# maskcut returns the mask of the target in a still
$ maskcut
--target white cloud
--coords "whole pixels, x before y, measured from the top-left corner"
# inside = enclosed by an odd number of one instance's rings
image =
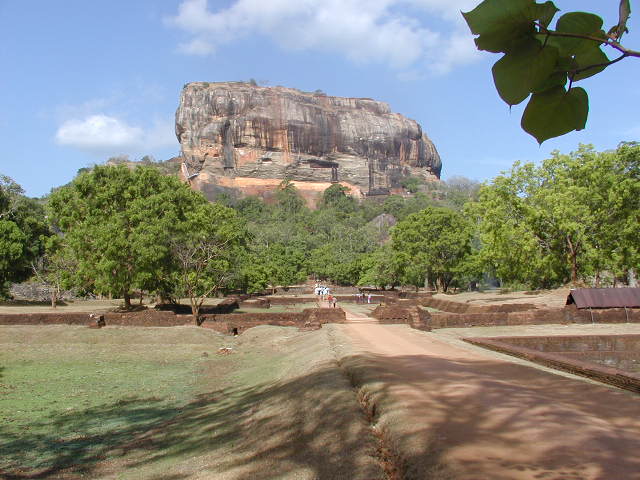
[[[471,9],[478,0],[235,0],[229,7],[211,11],[206,0],[183,0],[175,17],[167,18],[167,23],[189,33],[189,41],[178,46],[182,53],[197,55],[211,55],[218,46],[252,34],[265,35],[283,48],[291,50],[320,50],[340,53],[356,63],[382,63],[398,70],[414,69],[416,65],[436,73],[445,73],[457,65],[468,63],[478,58],[471,35],[467,31],[460,14],[461,9]],[[438,25],[438,30],[424,26],[416,12],[432,16]]]
[[[56,132],[55,139],[58,144],[91,153],[103,155],[110,154],[133,153],[147,152],[157,149],[177,145],[177,141],[173,132],[173,126],[168,122],[156,121],[151,127],[147,129],[129,124],[115,117],[102,114],[94,114],[81,119],[71,119],[62,123]]]

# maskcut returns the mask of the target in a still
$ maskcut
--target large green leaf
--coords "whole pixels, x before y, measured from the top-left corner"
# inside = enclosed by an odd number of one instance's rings
[[[470,12],[463,12],[462,14],[473,34],[480,35],[494,32],[499,30],[503,27],[498,23],[516,23],[528,20],[526,10],[534,3],[533,0],[485,0]]]
[[[540,144],[548,139],[562,135],[574,130],[580,130],[584,128],[588,114],[588,97],[586,91],[581,88],[573,88],[568,92],[562,87],[555,87],[544,92],[533,95],[524,112],[521,123],[523,130],[535,137]]]
[[[580,53],[575,56],[575,61],[577,65],[577,69],[581,69],[593,65],[600,65],[609,62],[608,58],[601,48],[594,43],[592,48]],[[577,73],[573,78],[574,82],[590,77],[604,70],[607,66],[602,65]]]
[[[561,16],[556,23],[556,32],[601,37],[602,35],[601,31],[603,23],[602,18],[594,14],[583,12],[571,12]],[[591,49],[599,43],[592,40],[578,38],[562,37],[553,37],[549,43],[559,48],[561,55],[567,55],[572,56]]]
[[[543,4],[536,4],[534,8],[535,8],[535,18],[545,27],[547,28],[553,17],[559,10],[552,1],[548,1]]]
[[[557,86],[564,87],[567,82],[567,73],[564,71],[560,72],[556,72],[551,75],[543,80],[540,84],[536,85],[532,91],[532,93],[540,93]]]
[[[542,48],[541,44],[536,39],[527,43],[503,56],[492,68],[494,82],[500,96],[507,104],[512,105],[518,104],[528,97],[531,91],[553,74],[559,51],[553,47]]]
[[[559,18],[556,24],[556,31],[566,33],[589,34],[599,31],[602,28],[603,22],[602,18],[595,14],[584,12],[571,12],[563,15]]]
[[[529,36],[535,32],[533,24],[535,5],[534,0],[485,0],[472,11],[462,13],[473,34],[480,35],[476,40],[477,49],[495,52],[507,52],[520,40]]]

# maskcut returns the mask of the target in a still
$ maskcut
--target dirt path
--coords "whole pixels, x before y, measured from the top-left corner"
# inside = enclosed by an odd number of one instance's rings
[[[409,478],[486,479],[573,479],[640,479],[640,396],[557,375],[536,368],[514,363],[439,340],[434,335],[413,330],[403,326],[363,323],[362,315],[349,313],[347,319],[351,322],[339,327],[353,343],[352,364],[369,374],[363,382],[373,390],[382,411],[380,419],[397,439],[397,448],[407,461]]]

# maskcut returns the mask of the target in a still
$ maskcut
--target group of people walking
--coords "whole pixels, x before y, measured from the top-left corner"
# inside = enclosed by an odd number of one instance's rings
[[[326,301],[334,308],[336,308],[337,302],[337,298],[333,295],[328,287],[316,284],[314,291],[315,295],[322,301]]]
[[[332,294],[330,289],[326,286],[321,285],[317,283],[316,284],[314,289],[314,293],[320,301],[325,301],[335,308],[337,303],[337,298]],[[371,304],[373,297],[371,293],[366,294],[362,292],[355,293],[355,302],[359,304]]]
[[[361,304],[368,303],[366,304],[371,304],[372,298],[372,294],[370,293],[366,294],[361,292],[359,292],[355,294],[356,299],[356,303]],[[366,303],[365,301],[366,298]]]

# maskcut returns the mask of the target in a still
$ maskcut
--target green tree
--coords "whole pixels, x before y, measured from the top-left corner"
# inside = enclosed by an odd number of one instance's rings
[[[384,289],[389,286],[392,289],[401,284],[405,264],[404,260],[400,254],[392,249],[391,244],[387,243],[371,253],[363,256],[362,263],[362,272],[358,282],[359,286],[375,286]]]
[[[417,193],[424,184],[424,180],[419,177],[415,176],[409,176],[404,178],[400,182],[401,186],[411,193]]]
[[[349,195],[350,189],[338,183],[335,183],[326,189],[323,193],[322,199],[320,204],[320,208],[331,208],[343,212],[354,212],[357,206],[355,199]]]
[[[242,220],[235,211],[220,204],[200,203],[185,213],[185,221],[170,240],[173,259],[177,266],[174,285],[176,298],[185,297],[189,298],[193,316],[200,325],[200,310],[206,298],[215,295],[237,275],[247,237],[246,229]]]
[[[481,183],[462,176],[454,176],[443,183],[443,196],[442,203],[446,206],[461,211],[466,203],[478,200],[477,199]]]
[[[32,274],[31,263],[40,255],[44,248],[40,237],[48,233],[45,219],[44,210],[39,202],[24,196],[22,188],[9,177],[0,175],[0,297],[6,296],[9,283],[26,280]]]
[[[281,216],[286,217],[299,214],[305,209],[305,202],[299,194],[297,189],[291,180],[285,179],[279,185],[275,195],[277,203],[281,213]]]
[[[402,255],[407,265],[411,266],[410,270],[414,278],[416,272],[420,272],[423,279],[427,278],[430,283],[434,283],[438,289],[446,292],[461,268],[465,259],[469,255],[471,246],[472,232],[470,224],[461,213],[445,208],[428,208],[420,212],[410,215],[405,219],[397,224],[392,231],[392,247],[398,254]]]
[[[568,12],[559,17],[554,28],[549,27],[559,9],[550,0],[540,4],[533,0],[483,0],[473,11],[462,13],[472,33],[477,35],[475,42],[478,49],[504,55],[492,67],[494,83],[501,98],[510,106],[529,100],[522,117],[521,126],[540,143],[575,130],[582,130],[586,124],[589,108],[588,96],[586,90],[573,84],[599,73],[609,66],[629,57],[640,57],[640,52],[625,48],[620,42],[622,37],[627,31],[627,23],[631,10],[629,0],[619,0],[619,22],[605,33],[602,18],[590,12]],[[602,47],[618,55],[611,61]]]
[[[7,291],[8,283],[18,278],[19,270],[15,267],[21,264],[25,254],[27,239],[26,235],[22,232],[14,222],[6,220],[0,220],[0,296],[7,296]]]
[[[492,183],[482,187],[479,202],[469,208],[478,220],[484,263],[504,281],[524,283],[533,287],[551,287],[570,281],[575,284],[594,276],[598,285],[601,273],[606,271],[621,274],[637,267],[637,236],[640,232],[638,213],[640,186],[639,171],[640,147],[632,144],[624,144],[615,152],[596,153],[591,146],[582,146],[576,151],[566,156],[556,152],[540,166],[516,163],[509,173],[495,178]]]
[[[176,178],[164,176],[152,167],[141,167],[131,170],[124,166],[97,166],[90,172],[81,174],[69,185],[58,190],[51,195],[48,206],[49,216],[55,227],[64,233],[65,241],[78,261],[75,283],[79,287],[101,293],[114,293],[122,295],[126,308],[130,307],[132,290],[157,291],[162,281],[171,275],[167,270],[173,266],[169,239],[185,225],[187,214],[207,201],[202,195],[192,191]]]
[[[248,266],[249,271],[248,274],[252,279],[252,283],[258,291],[270,285],[273,293],[278,286],[282,286],[286,287],[292,285],[302,282],[306,279],[306,255],[304,249],[291,245],[286,245],[279,243],[273,243],[271,244],[254,250],[252,257],[252,264]]]
[[[405,206],[405,202],[404,198],[398,195],[390,195],[384,200],[383,204],[383,208],[384,212],[391,215],[397,219],[402,219],[405,215],[404,216]]]
[[[77,262],[69,248],[65,245],[63,236],[56,234],[49,235],[51,236],[41,238],[44,246],[44,251],[32,264],[32,269],[35,277],[42,283],[49,287],[51,304],[52,308],[56,308],[63,289],[73,287],[73,282],[74,274],[77,268]]]

